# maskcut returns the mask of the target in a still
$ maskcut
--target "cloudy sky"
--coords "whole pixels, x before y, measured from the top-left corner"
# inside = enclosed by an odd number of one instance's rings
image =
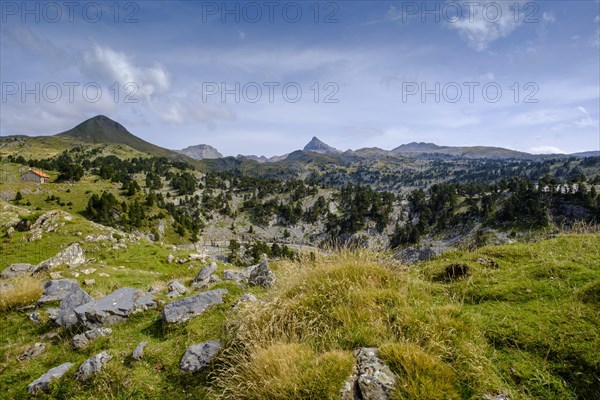
[[[0,72],[2,84],[0,134],[46,135],[61,132],[96,114],[104,114],[126,126],[133,134],[165,147],[177,149],[201,143],[211,144],[227,155],[248,154],[279,155],[302,147],[313,135],[340,149],[368,147],[392,148],[415,140],[446,145],[491,145],[537,153],[600,150],[599,112],[600,108],[600,1],[585,1],[481,1],[477,3],[442,1],[205,2],[145,1],[123,2],[2,2]]]

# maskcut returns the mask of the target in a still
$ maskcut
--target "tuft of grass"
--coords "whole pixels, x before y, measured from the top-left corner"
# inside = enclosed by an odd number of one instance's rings
[[[0,311],[5,311],[33,304],[38,300],[42,293],[43,289],[42,280],[38,277],[26,275],[14,279],[7,282],[9,286],[0,290]]]

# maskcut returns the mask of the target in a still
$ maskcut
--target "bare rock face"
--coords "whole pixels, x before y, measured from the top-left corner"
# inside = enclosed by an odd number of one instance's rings
[[[187,288],[177,280],[173,280],[167,284],[167,288],[168,292],[167,296],[170,297],[176,297],[186,293],[187,292]]]
[[[93,375],[101,371],[104,366],[114,357],[105,351],[100,353],[95,355],[87,360],[80,366],[76,375],[78,380],[83,381],[90,379]]]
[[[375,348],[360,348],[354,352],[356,358],[356,362],[352,374],[346,382],[340,394],[341,400],[389,400],[389,394],[396,384],[395,377],[391,370],[378,358],[378,350]]]
[[[217,289],[215,290],[207,291],[194,296],[179,299],[171,303],[165,305],[163,312],[163,320],[167,323],[177,323],[186,321],[193,317],[201,314],[209,307],[216,304],[221,304],[223,301],[222,296],[229,292],[225,289]]]
[[[34,241],[42,238],[43,233],[56,232],[65,223],[60,221],[62,220],[60,219],[69,221],[73,218],[70,214],[60,210],[52,210],[47,212],[42,215],[30,226],[29,231],[28,241]]]
[[[251,285],[267,288],[271,287],[275,281],[275,277],[273,273],[269,267],[267,259],[264,253],[260,262],[252,271],[248,279],[248,283]]]
[[[198,371],[207,366],[214,357],[218,354],[221,349],[221,342],[218,340],[212,340],[202,343],[193,345],[188,348],[184,354],[180,362],[180,371],[187,373],[193,373]]]
[[[11,265],[7,268],[2,271],[1,277],[5,279],[11,279],[20,276],[33,273],[37,267],[35,265],[23,263],[17,263]]]
[[[72,363],[65,363],[57,367],[51,369],[28,385],[28,390],[30,394],[37,394],[42,392],[48,390],[51,381],[61,378],[73,365]]]
[[[91,329],[95,327],[99,327],[112,324],[123,321],[133,313],[155,308],[157,304],[153,299],[151,294],[134,288],[121,288],[106,296],[99,299],[77,307],[74,311],[79,322],[84,326]]]
[[[79,286],[76,280],[70,279],[62,279],[60,280],[51,280],[44,283],[44,287],[42,295],[38,301],[38,304],[42,304],[55,301],[60,301],[66,297],[67,295]]]
[[[67,264],[71,269],[85,263],[86,260],[84,251],[79,243],[73,243],[62,251],[53,257],[47,260],[41,262],[37,267],[35,272],[40,272],[50,270],[60,265]]]

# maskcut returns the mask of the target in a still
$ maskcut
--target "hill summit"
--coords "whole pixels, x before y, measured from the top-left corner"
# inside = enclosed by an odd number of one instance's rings
[[[311,140],[304,148],[303,151],[307,152],[312,151],[312,152],[325,153],[331,154],[332,153],[339,153],[340,151],[330,146],[323,142],[315,136]]]

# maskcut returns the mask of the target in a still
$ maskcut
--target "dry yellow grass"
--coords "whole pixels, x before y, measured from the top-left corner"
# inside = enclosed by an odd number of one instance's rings
[[[22,276],[6,282],[10,285],[6,288],[0,289],[0,311],[3,311],[32,304],[38,300],[42,293],[43,289],[42,281],[40,278],[31,276]]]

